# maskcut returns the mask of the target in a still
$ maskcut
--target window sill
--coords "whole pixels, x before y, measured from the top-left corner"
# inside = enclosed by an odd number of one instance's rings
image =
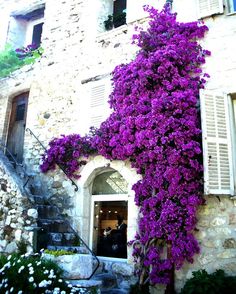
[[[122,258],[108,257],[101,256],[97,256],[100,261],[115,262],[121,262],[126,263],[129,261],[126,259]]]
[[[225,15],[229,16],[236,15],[236,11],[228,13]]]
[[[96,38],[97,38],[98,42],[109,37],[114,34],[126,33],[128,28],[127,29],[127,24],[125,24],[119,27],[115,28],[114,28],[110,30],[106,31],[103,32],[98,34]]]

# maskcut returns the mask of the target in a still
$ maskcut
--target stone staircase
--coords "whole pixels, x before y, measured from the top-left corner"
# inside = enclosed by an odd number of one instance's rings
[[[29,175],[19,166],[13,166],[15,170],[12,169],[11,174],[12,179],[16,182],[23,194],[28,195],[28,199],[30,204],[31,209],[36,215],[37,221],[37,225],[34,230],[36,236],[35,245],[35,249],[39,252],[41,248],[52,250],[64,250],[71,251],[77,255],[63,255],[67,258],[61,260],[63,261],[62,268],[77,274],[73,276],[68,275],[67,278],[70,284],[77,285],[85,291],[82,293],[91,293],[93,289],[97,289],[97,293],[107,293],[120,294],[129,293],[128,287],[122,287],[118,280],[121,280],[116,273],[113,274],[109,264],[109,269],[106,265],[106,262],[102,262],[91,279],[90,278],[90,274],[96,269],[96,257],[91,254],[88,247],[73,229],[68,221],[61,213],[59,208],[55,204],[51,204],[49,198],[44,196],[40,186],[35,180],[35,176],[33,173]],[[9,160],[2,153],[2,158],[3,164],[9,164]],[[81,264],[85,270],[82,275],[76,271],[80,266]],[[75,261],[72,269],[68,262],[69,256]],[[90,264],[90,271],[88,271],[89,265]]]

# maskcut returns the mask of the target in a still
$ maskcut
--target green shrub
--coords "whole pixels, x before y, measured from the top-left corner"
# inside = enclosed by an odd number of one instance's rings
[[[4,50],[0,52],[0,78],[6,77],[16,70],[27,64],[30,64],[35,62],[35,60],[41,56],[43,52],[42,48],[38,48],[33,50],[31,45],[15,50],[9,45],[6,45]]]
[[[0,263],[4,264],[0,270],[0,293],[28,293],[26,294],[35,293],[72,293],[72,287],[68,287],[68,286],[62,278],[63,271],[59,268],[57,264],[49,260],[44,260],[37,256],[30,256],[22,255],[20,256],[15,254],[7,257],[3,256],[0,257]]]
[[[61,250],[50,250],[46,249],[45,251],[44,249],[44,253],[54,255],[52,256],[58,257],[56,256],[67,255],[71,255],[75,254],[75,253],[71,251]]]
[[[182,290],[180,294],[231,294],[236,293],[236,277],[230,276],[226,276],[223,270],[218,270],[212,274],[208,274],[205,270],[198,270],[200,271],[193,272],[193,277],[188,280],[187,281]]]

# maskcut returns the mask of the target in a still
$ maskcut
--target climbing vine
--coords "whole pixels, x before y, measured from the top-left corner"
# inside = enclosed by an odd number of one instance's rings
[[[176,15],[171,13],[167,5],[160,13],[153,8],[145,7],[150,14],[149,28],[145,31],[141,30],[133,37],[134,43],[141,47],[134,60],[127,64],[123,64],[116,67],[113,73],[113,88],[109,102],[113,111],[109,118],[101,124],[100,128],[91,136],[71,140],[71,153],[66,153],[62,146],[68,137],[59,138],[54,140],[44,158],[42,169],[45,172],[59,162],[65,160],[64,164],[69,166],[70,175],[76,175],[81,164],[80,158],[88,156],[95,152],[109,159],[128,160],[142,177],[133,187],[135,194],[135,201],[140,210],[138,230],[133,245],[133,253],[135,260],[140,266],[139,274],[141,283],[148,279],[153,284],[161,283],[168,284],[170,280],[170,272],[173,268],[180,269],[185,260],[192,263],[194,254],[199,252],[199,246],[193,234],[197,221],[196,214],[198,206],[203,204],[202,191],[202,154],[200,137],[201,133],[199,118],[199,89],[204,87],[206,74],[202,73],[201,65],[205,62],[205,56],[211,54],[202,48],[197,40],[204,37],[207,27],[199,22],[183,23],[177,22]],[[63,149],[53,147],[56,141]],[[74,168],[70,169],[73,164]]]

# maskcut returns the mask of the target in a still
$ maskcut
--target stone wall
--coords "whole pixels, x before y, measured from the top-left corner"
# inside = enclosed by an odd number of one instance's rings
[[[18,250],[18,246],[22,243],[27,245],[27,250],[32,252],[34,243],[33,236],[33,231],[36,224],[36,220],[38,216],[37,211],[33,209],[31,204],[25,192],[22,188],[22,183],[20,179],[19,179],[11,165],[2,153],[0,151],[0,252],[10,253],[14,252]]]
[[[236,222],[236,202],[228,197],[206,196],[206,204],[199,209],[198,214],[198,219],[197,228],[198,230],[195,235],[199,242],[201,253],[195,256],[193,264],[185,264],[183,268],[179,271],[176,271],[176,287],[179,291],[184,284],[185,280],[191,277],[193,271],[204,269],[211,273],[218,269],[223,269],[228,275],[235,275],[236,271],[236,232],[235,228]]]
[[[102,32],[100,20],[101,16],[97,15],[93,5],[94,1],[76,0],[65,1],[61,0],[57,1],[56,6],[54,0],[46,0],[42,45],[44,51],[43,58],[33,66],[26,67],[12,75],[12,77],[0,81],[0,137],[6,140],[11,101],[14,96],[26,90],[30,90],[28,112],[26,126],[30,128],[46,146],[49,140],[62,134],[79,133],[84,130],[82,124],[87,124],[88,116],[83,111],[83,107],[86,97],[86,87],[93,78],[98,79],[105,75],[109,75],[116,65],[130,61],[138,48],[131,46],[131,37],[134,31],[135,22],[107,32]],[[236,239],[234,227],[236,220],[236,210],[234,200],[224,197],[206,196],[206,205],[199,210],[199,219],[197,236],[201,247],[201,253],[196,257],[193,265],[185,265],[182,270],[176,272],[176,281],[177,289],[181,288],[186,278],[190,278],[192,270],[203,268],[211,272],[218,268],[223,268],[229,273],[235,272],[236,257],[235,248]],[[207,85],[208,89],[229,93],[236,93],[235,83],[236,67],[235,42],[235,15],[228,15],[224,14],[206,18],[205,21],[210,29],[203,42],[204,47],[212,52],[212,56],[207,59],[206,72],[210,73],[211,77]],[[33,137],[26,133],[25,140],[25,163],[29,171],[33,171],[36,175],[36,185],[62,208],[63,212],[70,216],[76,228],[88,239],[89,213],[84,212],[90,208],[84,204],[85,197],[90,197],[86,193],[81,196],[83,192],[83,184],[77,194],[63,174],[59,172],[42,175],[39,171],[40,156],[44,151]],[[197,19],[195,0],[174,0],[173,9],[179,13],[179,20],[190,21]],[[8,0],[0,2],[0,8],[6,7]],[[137,214],[134,210],[131,216],[134,220]],[[25,0],[15,1],[20,6]],[[102,8],[105,1],[100,2]],[[15,228],[11,236],[16,233]],[[23,225],[18,224],[23,230]]]

